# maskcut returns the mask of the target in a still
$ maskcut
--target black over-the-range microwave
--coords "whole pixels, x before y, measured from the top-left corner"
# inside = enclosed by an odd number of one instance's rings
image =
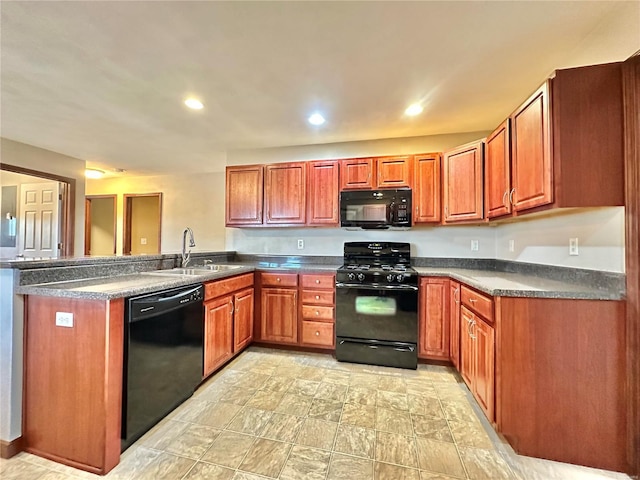
[[[412,214],[412,191],[409,187],[405,189],[373,190],[362,190],[344,191],[340,193],[340,212],[341,227],[350,227],[368,229],[407,228],[411,226]]]

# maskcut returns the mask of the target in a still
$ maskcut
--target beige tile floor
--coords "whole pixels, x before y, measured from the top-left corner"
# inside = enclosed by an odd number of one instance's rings
[[[340,363],[329,355],[301,353],[252,347],[242,354],[201,387],[194,396],[173,412],[125,452],[119,465],[105,479],[167,479],[256,480],[268,478],[317,480],[358,479],[395,480],[512,479],[533,480],[567,480],[628,479],[626,475],[518,456],[493,431],[467,389],[453,370],[445,367],[422,365],[415,371]],[[0,480],[67,480],[77,478],[101,478],[22,452],[12,459],[0,461]]]

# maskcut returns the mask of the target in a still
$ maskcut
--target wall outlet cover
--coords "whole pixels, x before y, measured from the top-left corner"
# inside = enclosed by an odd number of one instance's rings
[[[297,242],[297,248],[300,249],[304,249],[304,240],[302,239],[298,239]]]
[[[65,312],[56,312],[56,326],[71,328],[73,327],[73,313]]]
[[[515,250],[515,242],[512,238],[510,241],[509,239],[509,252],[514,252]]]
[[[578,238],[576,237],[574,238],[570,238],[569,241],[569,255],[571,256],[575,256],[579,255],[579,249]]]
[[[471,240],[471,251],[478,251],[479,249],[479,241],[477,240]]]
[[[141,237],[140,241],[141,245],[146,245],[147,243],[147,238]]]

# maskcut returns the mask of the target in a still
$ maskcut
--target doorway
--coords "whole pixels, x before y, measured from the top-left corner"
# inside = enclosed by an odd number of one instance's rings
[[[117,213],[116,209],[117,195],[92,195],[85,197],[85,247],[84,254],[94,256],[115,255],[116,251],[116,231]]]
[[[123,198],[124,200],[124,221],[123,244],[123,254],[128,255],[153,254],[157,254],[161,253],[161,217],[162,193],[150,193],[148,194],[125,194]]]
[[[0,226],[2,230],[2,238],[1,257],[12,258],[20,254],[31,257],[66,257],[73,256],[75,223],[75,201],[76,179],[2,163],[0,167],[2,174],[2,214],[3,220]],[[25,184],[44,184],[55,185],[50,191],[26,192],[21,186]],[[20,211],[20,204],[26,202],[30,210]],[[31,204],[32,199],[37,203]],[[17,188],[3,188],[13,186]]]

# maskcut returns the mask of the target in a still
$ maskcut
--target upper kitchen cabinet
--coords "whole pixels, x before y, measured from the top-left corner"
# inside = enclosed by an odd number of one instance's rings
[[[614,206],[624,205],[622,101],[621,63],[606,64],[559,70],[511,115],[512,183],[508,196],[515,214],[533,209],[552,208]]]
[[[361,158],[353,159],[346,159],[340,160],[340,190],[361,189],[386,188],[399,188],[410,187],[413,173],[412,166],[413,156],[396,156],[392,157]]]
[[[441,158],[439,154],[433,153],[434,154],[414,155],[414,179],[413,202],[415,206],[415,212],[413,218],[414,223],[438,223],[441,219]]]
[[[397,188],[410,187],[413,173],[412,168],[412,156],[399,156],[395,157],[381,157],[376,159],[376,182],[377,188]]]
[[[306,219],[306,162],[295,162],[266,165],[264,177],[265,199],[265,224],[304,224]]]
[[[264,167],[261,165],[253,165],[249,166],[226,167],[226,226],[237,226],[260,225],[263,221],[263,177]]]
[[[375,168],[374,170],[375,159],[371,158],[360,158],[356,159],[346,159],[340,160],[340,190],[357,189],[370,189],[374,188],[375,182]]]
[[[444,223],[480,220],[483,218],[483,163],[484,141],[480,140],[443,153],[443,191]]]
[[[332,161],[315,161],[307,163],[307,224],[318,226],[337,226],[339,222],[339,163],[336,159]]]
[[[510,214],[511,212],[511,204],[509,201],[509,195],[511,188],[511,166],[510,143],[510,122],[508,118],[487,138],[485,148],[485,167],[484,172],[485,214],[486,218],[493,218]]]

